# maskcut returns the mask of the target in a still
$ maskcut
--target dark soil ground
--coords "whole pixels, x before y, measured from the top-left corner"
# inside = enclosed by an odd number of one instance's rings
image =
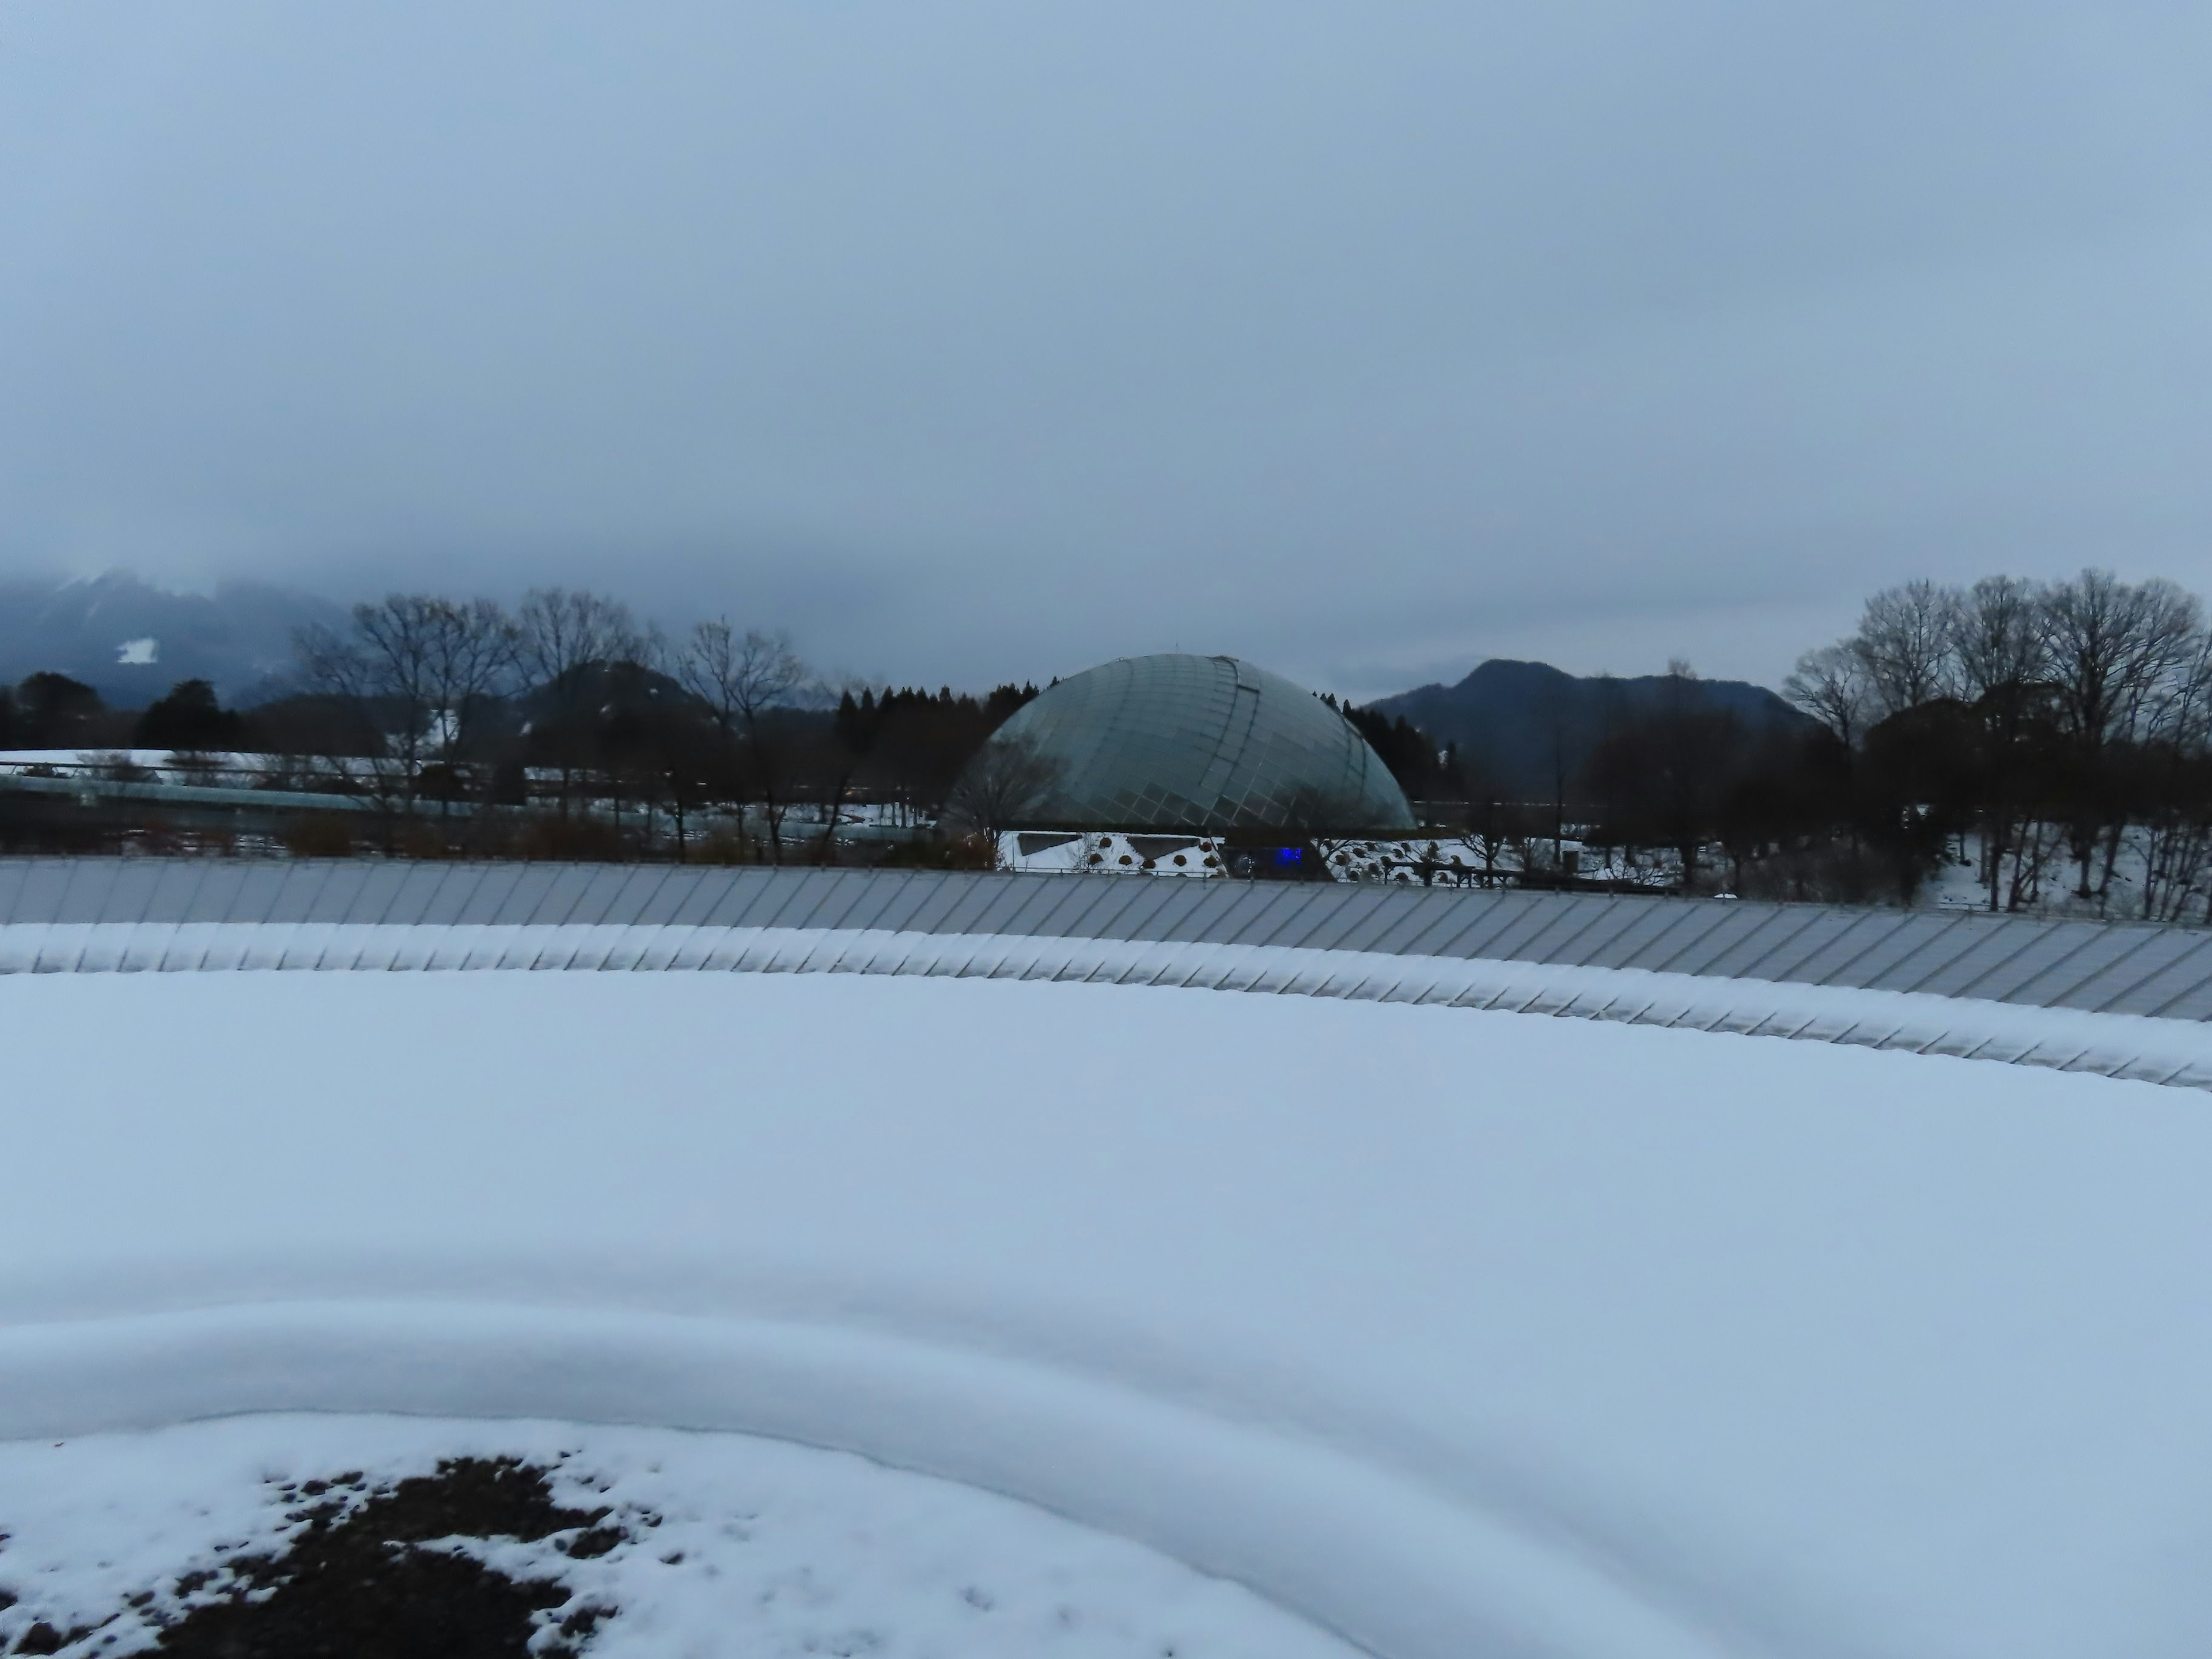
[[[561,1610],[558,1640],[541,1650],[541,1659],[573,1659],[611,1607],[569,1603],[572,1592],[554,1579],[509,1578],[432,1540],[547,1540],[574,1559],[603,1555],[628,1536],[602,1510],[588,1511],[560,1507],[552,1500],[544,1470],[514,1460],[466,1458],[441,1462],[436,1473],[368,1492],[359,1473],[282,1489],[294,1520],[306,1523],[281,1553],[228,1559],[215,1595],[164,1628],[154,1651],[183,1659],[525,1659],[543,1611]],[[58,1631],[41,1623],[14,1644],[13,1655],[50,1655],[92,1631]],[[177,1587],[185,1595],[209,1590],[217,1574],[192,1575]]]

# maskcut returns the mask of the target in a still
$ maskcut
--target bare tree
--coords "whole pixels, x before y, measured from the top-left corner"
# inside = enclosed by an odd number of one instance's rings
[[[1848,641],[1808,651],[1801,656],[1782,688],[1784,698],[1828,728],[1847,747],[1854,747],[1863,734],[1875,697],[1864,658]]]
[[[414,811],[419,773],[432,744],[438,708],[434,638],[442,602],[429,596],[392,594],[380,603],[355,605],[349,638],[319,629],[302,634],[295,642],[304,680],[316,693],[350,704],[369,718],[384,737],[386,751],[373,769],[379,793],[405,813]]]
[[[2179,921],[2212,871],[2212,631],[2199,629],[2193,653],[2170,679],[2153,718],[2146,761],[2151,775],[2143,794],[2144,863],[2142,913],[2146,920]]]
[[[465,602],[434,601],[428,613],[428,682],[435,711],[438,755],[450,778],[458,780],[485,708],[508,687],[516,662],[517,629],[496,602],[482,598]]]
[[[1005,830],[1034,822],[1048,811],[1063,780],[1064,768],[1059,760],[1042,752],[1034,738],[1018,733],[1012,736],[994,736],[984,744],[963,771],[947,799],[944,817],[948,826],[990,837],[994,848]]]
[[[513,660],[514,629],[497,605],[487,599],[457,603],[430,595],[394,593],[378,603],[356,605],[347,636],[318,627],[295,635],[295,647],[301,682],[310,693],[355,711],[383,736],[385,753],[370,760],[371,784],[387,805],[410,813],[416,808],[423,767],[434,757],[456,771],[483,707],[503,689]]]
[[[2108,888],[2124,823],[2112,796],[2109,763],[2113,744],[2140,736],[2145,715],[2156,706],[2161,686],[2191,659],[2202,623],[2198,602],[2162,578],[2130,585],[2107,571],[2092,569],[2051,587],[2043,610],[2051,685],[2063,725],[2078,756],[2079,791],[2073,816],[2072,850],[2077,868],[2076,897],[2094,898]],[[2105,849],[2103,879],[2093,889],[2092,871],[2100,844]]]
[[[1984,736],[1980,876],[1990,910],[1999,909],[2005,862],[2009,856],[2016,866],[2031,853],[2029,823],[2038,803],[2020,799],[2018,760],[2029,721],[2042,696],[2049,669],[2048,636],[2043,592],[2037,584],[2005,575],[1980,579],[1960,599],[1954,611],[1953,643],[1957,684],[1977,710]],[[2015,867],[2013,890],[2021,890],[2021,872]]]
[[[628,607],[612,599],[581,591],[554,587],[533,590],[526,595],[517,617],[517,659],[522,680],[542,696],[547,708],[550,741],[544,744],[561,771],[560,810],[564,817],[569,811],[576,763],[583,751],[581,726],[597,671],[610,664],[637,660],[651,653]]]
[[[1953,591],[1922,579],[1880,592],[1868,600],[1850,646],[1864,664],[1880,714],[1886,717],[1924,703],[1947,692],[1957,597]]]
[[[788,805],[781,787],[780,757],[769,725],[774,710],[785,706],[808,678],[808,670],[785,632],[750,629],[740,635],[725,617],[698,623],[676,661],[676,677],[684,688],[707,705],[727,742],[744,744],[755,787],[761,794],[768,831],[770,863],[781,863],[781,820]]]

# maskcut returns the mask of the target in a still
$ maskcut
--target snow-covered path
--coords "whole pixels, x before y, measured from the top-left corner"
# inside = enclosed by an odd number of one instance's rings
[[[0,1209],[0,1436],[53,1437],[231,1412],[312,1408],[732,1429],[850,1450],[1029,1500],[1238,1582],[1390,1659],[1501,1655],[2181,1655],[2212,1638],[2201,1565],[2212,1530],[2212,1216],[2202,1200],[2212,1126],[2196,1092],[1929,1056],[1462,1010],[1109,986],[840,975],[248,973],[23,976],[0,982],[8,1188]]]

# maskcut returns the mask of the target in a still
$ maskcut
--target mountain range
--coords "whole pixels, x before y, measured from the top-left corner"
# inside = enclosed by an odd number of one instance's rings
[[[343,624],[345,612],[326,601],[264,583],[229,582],[206,594],[172,592],[122,571],[71,580],[17,580],[0,584],[0,684],[13,684],[35,671],[56,671],[91,685],[114,708],[142,708],[185,678],[206,678],[226,703],[251,702],[269,693],[292,661],[292,631],[305,623]]]
[[[1410,721],[1439,744],[1453,744],[1504,794],[1527,799],[1549,799],[1558,786],[1571,789],[1588,756],[1607,731],[1654,708],[1670,682],[1668,677],[1577,677],[1542,663],[1491,659],[1454,685],[1431,684],[1368,704],[1369,708]],[[1754,731],[1799,729],[1810,723],[1807,716],[1766,688],[1742,681],[1694,679],[1675,688],[1705,708],[1732,714],[1743,726]]]

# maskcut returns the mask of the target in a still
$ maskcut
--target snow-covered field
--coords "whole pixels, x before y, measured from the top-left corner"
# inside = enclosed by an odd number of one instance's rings
[[[473,1449],[555,1448],[622,1480],[668,1516],[759,1514],[767,1550],[702,1555],[726,1575],[801,1573],[834,1594],[884,1653],[979,1653],[947,1598],[971,1583],[1033,1613],[1054,1597],[1182,1653],[1330,1651],[1176,1561],[1391,1659],[1484,1655],[2181,1656],[2212,1643],[2203,1562],[2212,1542],[2212,1119],[2193,1091],[1933,1056],[1459,1009],[1109,985],[827,975],[245,973],[21,975],[1,980],[0,1437],[0,1585],[32,1602],[20,1577],[83,1602],[252,1529],[260,1476],[338,1457],[372,1473]],[[728,1593],[643,1549],[570,1568],[633,1574],[631,1598],[591,1651],[779,1651],[728,1638],[649,1643]],[[996,1495],[987,1498],[741,1437],[846,1451]],[[908,1531],[927,1561],[854,1530],[956,1510]],[[303,1410],[352,1417],[258,1418],[109,1438],[182,1420]],[[762,1480],[814,1519],[786,1525]]]

